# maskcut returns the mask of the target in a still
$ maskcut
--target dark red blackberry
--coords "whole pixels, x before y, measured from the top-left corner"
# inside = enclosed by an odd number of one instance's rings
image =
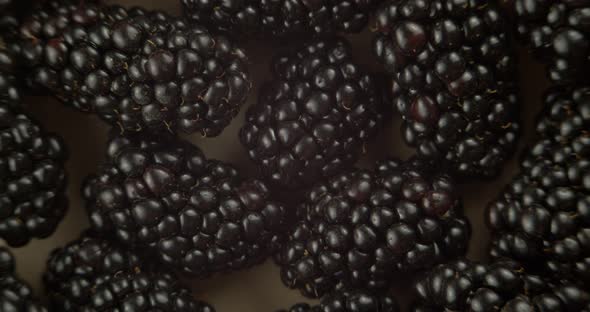
[[[511,0],[510,2],[516,16],[518,34],[524,42],[528,43],[533,53],[548,65],[549,76],[552,81],[559,84],[581,83],[582,81],[589,82],[587,71],[590,66],[590,17],[590,2],[583,0],[567,0],[557,1],[535,0]]]
[[[276,248],[286,223],[286,208],[270,199],[270,192],[262,182],[255,180],[243,180],[234,167],[216,160],[208,160],[196,146],[174,138],[158,141],[144,135],[135,138],[116,136],[110,142],[108,148],[108,160],[97,175],[91,176],[86,183],[84,191],[92,227],[99,232],[109,235],[128,246],[144,248],[153,253],[164,263],[178,270],[198,276],[205,276],[213,273],[240,269],[260,263]]]
[[[311,33],[330,33],[337,32],[356,33],[362,31],[368,23],[370,13],[381,0],[251,0],[182,0],[185,15],[190,19],[204,25],[212,27],[230,34],[243,35],[250,37],[278,36]]]
[[[454,184],[448,175],[434,173],[417,162],[402,163],[396,160],[390,160],[378,164],[375,171],[352,170],[337,176],[325,183],[316,185],[307,195],[307,199],[300,208],[302,219],[291,232],[276,258],[281,270],[282,281],[289,287],[300,289],[305,296],[319,297],[341,286],[368,289],[386,289],[398,273],[428,268],[438,263],[463,255],[466,251],[471,232],[469,222],[462,214],[462,205]]]
[[[526,154],[521,164],[521,172],[498,198],[488,206],[487,221],[493,235],[491,254],[495,257],[508,257],[516,259],[533,272],[548,272],[558,278],[568,278],[588,284],[590,279],[590,138],[587,133],[590,128],[590,93],[588,88],[579,88],[570,93],[557,94],[552,91],[546,99],[547,107],[538,124],[539,139]]]
[[[25,245],[33,238],[45,238],[52,234],[64,216],[67,208],[67,199],[65,194],[66,182],[64,163],[66,158],[65,147],[60,137],[47,132],[35,121],[28,116],[6,105],[0,105],[0,237],[8,244],[15,247]]]
[[[273,81],[264,86],[257,104],[250,107],[246,115],[246,123],[240,131],[240,140],[247,149],[250,157],[256,164],[264,177],[274,185],[291,189],[303,188],[340,172],[355,163],[365,143],[373,137],[382,119],[381,109],[382,95],[373,78],[363,72],[353,61],[349,44],[342,38],[316,40],[299,48],[293,53],[279,55],[273,63],[274,74]]]
[[[194,300],[189,289],[179,283],[177,278],[170,274],[152,270],[149,266],[141,263],[139,255],[89,233],[84,233],[81,238],[70,243],[65,247],[54,250],[49,258],[44,278],[44,282],[49,295],[52,307],[56,311],[110,311],[114,312],[133,311],[175,311],[214,312],[213,308],[205,303]]]
[[[502,260],[487,264],[482,264],[463,259],[438,266],[417,281],[415,288],[419,298],[412,310],[416,312],[453,311],[497,311],[510,312],[573,311],[590,311],[590,293],[585,289],[566,282],[550,283],[541,277],[528,274],[518,263],[507,260]]]
[[[305,303],[297,304],[292,307],[288,310],[280,310],[276,312],[396,312],[400,311],[396,299],[387,294],[376,294],[363,290],[345,290],[347,291],[338,290],[323,296],[319,305],[311,306]]]
[[[3,312],[47,312],[47,309],[33,298],[32,291],[28,284],[15,275],[15,259],[9,250],[4,247],[0,247],[0,310]]]
[[[216,136],[224,129],[238,112],[250,89],[245,53],[224,37],[211,35],[204,27],[191,25],[160,12],[150,12],[140,9],[125,10],[119,7],[100,7],[84,4],[66,6],[60,5],[55,9],[57,17],[48,13],[32,19],[23,29],[23,36],[29,38],[23,45],[23,53],[27,61],[32,67],[35,82],[46,88],[63,100],[84,111],[93,112],[112,125],[116,125],[125,131],[138,131],[145,130],[194,133],[199,132],[206,136]],[[57,25],[50,27],[52,20]]]
[[[486,178],[495,177],[513,153],[519,133],[518,103],[516,89],[515,57],[507,30],[509,23],[494,3],[469,0],[389,0],[382,4],[376,14],[376,27],[377,33],[374,43],[374,52],[389,74],[393,76],[393,103],[403,117],[402,133],[406,142],[417,149],[419,157],[440,160],[455,174],[466,177]]]

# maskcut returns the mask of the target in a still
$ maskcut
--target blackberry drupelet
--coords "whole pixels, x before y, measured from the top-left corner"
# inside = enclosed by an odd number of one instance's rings
[[[349,44],[343,38],[315,40],[299,48],[292,54],[280,54],[273,63],[273,81],[265,85],[260,94],[258,103],[250,107],[246,114],[246,123],[240,131],[240,140],[264,177],[279,187],[293,189],[304,188],[340,172],[355,163],[365,143],[374,136],[378,127],[382,120],[381,106],[383,98],[376,81],[369,75],[365,74],[353,61]]]
[[[15,267],[15,259],[9,250],[4,247],[0,247],[0,309],[4,312],[47,312],[47,309],[33,298],[32,290],[26,283],[16,276]]]
[[[241,106],[245,101],[250,89],[246,55],[225,37],[212,35],[203,27],[191,25],[160,12],[151,12],[140,9],[127,10],[119,7],[102,7],[80,4],[63,13],[68,28],[59,31],[39,22],[30,24],[38,26],[26,28],[26,35],[30,38],[23,49],[28,62],[32,64],[35,74],[35,81],[78,109],[95,113],[108,123],[119,126],[123,131],[139,131],[144,130],[194,133],[199,132],[206,136],[217,136],[237,114]]]
[[[455,185],[448,175],[435,173],[417,161],[402,163],[394,159],[378,163],[376,171],[353,170],[339,175],[326,182],[316,185],[309,193],[299,212],[303,218],[292,231],[275,258],[281,269],[282,280],[288,287],[299,289],[305,296],[318,297],[343,286],[347,288],[386,289],[398,273],[425,269],[444,261],[463,255],[466,251],[471,232],[469,222],[462,214],[462,204],[455,190]]]
[[[47,132],[33,119],[20,111],[2,103],[0,109],[0,238],[4,239],[9,246],[18,247],[25,245],[33,238],[45,238],[52,234],[63,218],[67,209],[68,203],[66,196],[66,179],[64,163],[66,159],[65,147],[60,137]]]
[[[432,1],[416,0],[390,1],[382,3],[376,14],[376,36],[374,42],[374,52],[386,70],[393,78],[393,103],[403,118],[402,133],[406,142],[417,149],[417,154],[423,158],[439,160],[455,174],[467,178],[490,178],[496,176],[515,149],[520,129],[516,88],[515,55],[510,43],[507,19],[491,0],[483,4],[475,1],[437,0]]]
[[[50,256],[44,278],[44,282],[48,292],[52,306],[55,311],[111,311],[115,312],[130,311],[173,311],[214,312],[214,309],[207,304],[193,299],[190,290],[179,283],[177,278],[167,273],[152,270],[149,266],[140,262],[140,255],[100,238],[94,234],[86,232],[78,239],[61,248],[54,250]]]
[[[271,0],[182,0],[184,12],[188,18],[201,24],[206,25],[230,34],[243,35],[250,37],[280,36],[312,33],[321,34],[338,32],[357,33],[363,30],[368,22],[370,13],[381,0],[329,0],[325,1]]]
[[[529,274],[516,262],[505,260],[501,260],[488,264],[482,264],[462,259],[450,263],[439,265],[418,280],[415,287],[419,298],[411,311],[418,312],[451,311],[498,311],[509,312],[528,311],[532,312],[551,311],[590,311],[590,294],[587,290],[567,282],[551,283],[539,276]]]
[[[547,272],[558,278],[567,278],[589,284],[590,280],[590,140],[587,133],[590,128],[590,88],[578,88],[570,92],[558,93],[551,91],[546,99],[546,108],[538,124],[539,139],[525,155],[521,164],[521,171],[499,197],[489,205],[486,218],[493,235],[491,250],[491,255],[495,257],[509,257],[521,262],[530,272]]]
[[[396,299],[387,294],[374,294],[365,290],[337,290],[322,297],[320,304],[313,306],[304,303],[296,304],[288,310],[281,310],[276,312],[396,312],[400,311]]]
[[[259,181],[242,179],[234,167],[219,161],[206,159],[198,147],[175,138],[159,141],[144,135],[132,138],[116,136],[110,141],[108,148],[108,160],[96,176],[91,176],[85,184],[84,191],[92,227],[98,232],[113,236],[117,240],[127,245],[146,249],[151,252],[165,264],[179,271],[202,277],[217,272],[224,272],[244,268],[260,263],[276,249],[287,221],[287,211],[282,205],[270,200],[270,193],[265,184]]]
[[[518,33],[522,40],[528,44],[535,55],[548,65],[548,76],[554,83],[565,84],[589,82],[586,68],[590,68],[590,25],[588,21],[590,17],[590,3],[586,1],[556,1],[534,0],[511,0],[516,17]]]

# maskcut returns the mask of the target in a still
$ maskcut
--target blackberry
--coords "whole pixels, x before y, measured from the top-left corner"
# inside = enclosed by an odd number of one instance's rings
[[[319,305],[313,306],[304,303],[296,304],[288,310],[281,310],[276,312],[396,312],[400,311],[396,299],[387,294],[374,294],[365,290],[347,290],[345,291],[339,290],[323,296]]]
[[[325,1],[269,0],[182,0],[184,13],[188,18],[201,24],[213,27],[224,32],[251,37],[280,36],[310,33],[322,34],[336,32],[357,33],[363,30],[368,22],[370,13],[381,0],[329,0]]]
[[[154,254],[165,264],[177,270],[200,277],[213,273],[240,269],[260,263],[275,249],[281,238],[281,233],[286,224],[287,211],[282,205],[270,200],[270,193],[265,184],[259,181],[242,179],[234,167],[219,161],[207,159],[197,147],[187,142],[172,138],[160,141],[143,135],[138,137],[115,136],[110,142],[108,148],[108,160],[97,175],[91,176],[85,184],[84,191],[92,228],[101,233],[109,234],[125,245],[146,249]]]
[[[19,82],[16,75],[17,71],[17,59],[11,51],[5,47],[0,47],[0,106],[6,106],[12,109],[19,109],[21,105],[21,95],[19,89]]]
[[[194,133],[199,132],[206,136],[217,136],[235,116],[251,90],[245,53],[225,37],[212,35],[203,27],[189,24],[160,12],[151,12],[140,9],[127,10],[120,7],[103,7],[81,4],[76,6],[58,6],[57,12],[61,14],[53,28],[42,22],[44,18],[33,19],[24,32],[29,39],[24,43],[23,52],[34,73],[34,82],[46,88],[66,102],[81,110],[94,113],[107,122],[129,132],[145,130]],[[45,18],[51,21],[57,18],[47,13]]]
[[[300,289],[305,296],[320,297],[326,293],[343,286],[347,288],[386,289],[399,272],[409,272],[428,268],[438,263],[463,255],[466,251],[471,232],[469,222],[462,214],[462,204],[456,192],[454,183],[448,175],[435,172],[417,161],[402,163],[394,159],[377,164],[376,171],[352,170],[317,185],[309,191],[300,209],[302,220],[295,227],[277,255],[276,260],[281,269],[282,280],[288,287]]]
[[[588,88],[579,88],[570,92],[560,93],[550,92],[547,98],[546,108],[538,125],[539,138],[526,154],[521,163],[521,171],[495,201],[490,204],[487,211],[487,222],[493,234],[491,249],[491,255],[495,257],[511,257],[522,263],[529,270],[535,272],[546,272],[558,278],[567,278],[589,284],[590,280],[590,140],[587,133],[590,128],[590,92]]]
[[[529,45],[535,56],[547,64],[549,77],[554,83],[563,84],[579,83],[583,81],[589,82],[586,69],[590,67],[590,27],[588,23],[590,16],[590,4],[586,1],[555,1],[533,0],[512,0],[510,5],[515,13],[518,33],[521,39]]]
[[[419,298],[412,310],[416,312],[453,311],[503,311],[507,312],[526,311],[590,311],[590,294],[587,290],[567,282],[551,283],[539,276],[529,274],[516,262],[505,260],[501,260],[488,264],[482,264],[462,259],[450,263],[439,265],[417,281],[415,288]]]
[[[374,52],[386,70],[393,78],[393,103],[403,118],[402,133],[406,142],[417,149],[419,157],[439,160],[455,174],[467,178],[490,178],[496,176],[514,151],[520,130],[515,67],[515,57],[507,30],[507,20],[493,2],[442,0],[427,1],[421,0],[393,1],[389,0],[382,4],[376,14],[376,26],[377,34],[374,40]]]
[[[66,157],[65,147],[61,138],[44,130],[39,123],[17,109],[13,109],[6,105],[0,104],[0,237],[13,247],[19,247],[25,245],[33,238],[45,238],[52,234],[66,213],[68,202],[65,194],[66,190],[66,178],[64,164]]]
[[[16,276],[15,269],[15,259],[9,250],[4,247],[0,247],[0,307],[3,312],[47,312],[47,309],[33,298],[32,290],[26,283]]]
[[[371,76],[364,73],[353,61],[349,44],[343,38],[315,40],[300,47],[295,52],[280,54],[273,63],[273,81],[265,85],[260,94],[258,103],[250,107],[246,114],[246,123],[240,131],[240,140],[247,150],[250,157],[256,164],[264,177],[274,185],[292,189],[303,188],[338,173],[356,162],[364,144],[373,137],[382,119],[380,108],[382,100],[382,94]]]
[[[207,304],[193,299],[190,290],[179,283],[177,278],[168,273],[152,270],[150,266],[140,262],[140,255],[100,238],[94,234],[87,232],[78,239],[61,248],[54,250],[50,256],[44,276],[44,282],[48,292],[52,307],[56,311],[176,311],[214,312],[213,308]]]

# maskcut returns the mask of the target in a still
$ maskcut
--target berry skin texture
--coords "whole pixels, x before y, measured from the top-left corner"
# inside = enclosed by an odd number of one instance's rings
[[[12,109],[16,109],[20,108],[21,102],[21,96],[16,75],[17,65],[17,59],[12,52],[7,49],[0,47],[0,106],[6,106]]]
[[[378,164],[374,172],[353,169],[317,185],[309,191],[299,211],[301,218],[276,256],[276,261],[281,269],[281,277],[285,285],[299,290],[307,297],[320,297],[331,291],[342,287],[375,290],[387,289],[398,273],[426,269],[444,261],[461,256],[466,252],[471,232],[469,222],[462,214],[462,205],[449,175],[433,173],[418,162],[403,163],[393,159]]]
[[[9,249],[0,246],[0,308],[2,312],[48,312],[47,308],[36,301],[33,297],[32,291],[29,285],[28,285],[17,276],[15,272],[15,260]]]
[[[329,0],[325,1],[309,0],[299,1],[279,0],[182,0],[184,14],[190,19],[200,24],[231,34],[252,37],[277,36],[295,35],[309,33],[323,34],[336,32],[357,33],[363,30],[368,22],[370,13],[381,0]]]
[[[240,139],[251,159],[257,166],[262,175],[275,187],[290,189],[302,189],[336,174],[353,165],[357,160],[364,144],[374,136],[382,120],[381,106],[383,97],[374,78],[366,74],[353,62],[350,45],[343,38],[315,40],[299,48],[295,52],[278,55],[273,64],[273,81],[266,84],[260,93],[258,103],[250,107],[246,114],[246,122],[240,132]]]
[[[376,34],[373,47],[375,55],[386,71],[393,79],[393,104],[401,114],[403,121],[401,130],[404,139],[410,146],[414,147],[421,158],[435,160],[448,167],[451,173],[462,178],[493,178],[499,174],[503,165],[513,154],[520,132],[519,107],[516,84],[515,54],[511,46],[508,29],[509,22],[493,3],[482,4],[477,1],[436,0],[432,1],[418,0],[389,1],[383,3],[376,12]]]
[[[285,207],[269,199],[270,192],[264,184],[257,180],[245,180],[241,178],[235,168],[219,161],[207,159],[196,146],[172,137],[158,139],[143,135],[134,137],[114,136],[108,146],[107,161],[99,172],[88,179],[84,187],[84,193],[90,218],[91,227],[98,232],[110,236],[127,246],[145,249],[166,265],[178,271],[199,277],[203,277],[217,272],[225,272],[250,267],[265,260],[281,240],[286,222],[287,211]]]
[[[94,233],[86,232],[78,239],[71,242],[65,247],[56,249],[51,253],[44,276],[44,282],[54,311],[110,311],[115,312],[132,311],[215,312],[213,308],[207,304],[193,299],[190,290],[179,283],[178,278],[168,273],[152,270],[149,265],[141,263],[140,259],[145,259],[145,257],[100,238]]]
[[[5,105],[0,105],[0,182],[0,236],[7,244],[13,247],[20,247],[25,245],[33,238],[45,238],[52,235],[65,215],[68,205],[66,194],[66,177],[64,163],[66,159],[66,153],[64,145],[60,137],[47,132],[34,120],[27,115]]]
[[[521,163],[521,171],[498,197],[488,207],[486,214],[487,223],[492,233],[491,256],[496,257],[509,257],[521,262],[530,272],[542,272],[558,278],[566,278],[586,284],[590,283],[590,173],[590,139],[587,134],[590,124],[590,89],[585,87],[571,89],[551,90],[545,98],[545,107],[537,125],[538,140],[527,151]]]
[[[533,0],[513,0],[512,9],[516,16],[517,28],[520,39],[528,45],[536,57],[548,65],[548,75],[554,84],[589,83],[587,69],[590,68],[590,29],[588,22],[590,18],[590,3],[586,1],[555,1]]]
[[[437,266],[418,280],[415,287],[418,298],[411,311],[416,312],[457,311],[492,311],[515,312],[528,311],[532,312],[553,311],[590,311],[590,293],[585,289],[565,281],[556,283],[552,283],[540,276],[528,274],[517,262],[506,260],[500,260],[487,264],[476,263],[465,259],[455,261]]]
[[[363,290],[337,290],[322,297],[320,304],[313,306],[303,303],[297,304],[293,306],[288,310],[280,310],[276,312],[400,312],[396,299],[387,294],[376,294]]]
[[[53,13],[34,17],[23,30],[23,53],[33,72],[32,84],[40,85],[64,101],[83,111],[97,114],[101,119],[123,131],[134,132],[140,131],[198,133],[208,137],[218,136],[238,113],[250,90],[247,59],[243,51],[225,37],[213,35],[201,26],[192,25],[157,11],[153,12],[140,9],[125,9],[116,6],[99,7],[82,3],[77,5],[59,5],[48,12],[56,11],[69,27],[65,29],[45,25],[53,20]]]

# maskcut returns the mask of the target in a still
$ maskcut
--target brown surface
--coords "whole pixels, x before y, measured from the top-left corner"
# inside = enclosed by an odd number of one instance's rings
[[[79,191],[82,179],[96,168],[102,158],[108,128],[95,117],[77,113],[51,99],[43,98],[32,98],[27,101],[36,116],[47,128],[62,135],[67,143],[71,153],[68,163],[70,208],[68,215],[55,234],[48,239],[32,242],[24,248],[15,249],[19,274],[33,285],[37,294],[42,294],[41,277],[47,256],[52,249],[74,239],[88,224]],[[206,280],[192,281],[196,297],[206,300],[213,304],[218,312],[262,312],[285,308],[296,302],[304,300],[297,291],[287,289],[281,283],[278,269],[270,260],[262,265],[249,270],[214,277]],[[484,258],[488,234],[483,222],[483,211],[487,202],[497,195],[502,186],[509,178],[515,167],[514,159],[506,168],[502,177],[492,182],[463,185],[466,212],[473,224],[473,238],[471,242],[470,257],[476,259]],[[229,161],[248,172],[254,172],[237,138],[245,109],[241,113],[219,138],[205,139],[197,135],[188,137],[202,148],[208,157]],[[525,129],[525,137],[521,141],[521,148],[531,135],[533,119],[540,107],[540,99],[546,85],[542,68],[534,63],[521,51],[520,77],[523,87]],[[407,156],[410,151],[401,142],[398,129],[399,123],[397,119],[385,129],[377,140],[368,147],[364,162],[385,157],[386,155]],[[256,83],[269,78],[268,63],[272,46],[265,43],[258,42],[246,44],[246,49],[251,61],[251,70]],[[358,62],[377,70],[370,52],[370,34],[366,33],[358,36],[351,36]],[[127,5],[142,4],[149,8],[163,8],[173,13],[178,13],[178,0],[157,1],[124,0],[115,2]],[[402,301],[407,301],[409,282],[400,282],[394,287]],[[254,103],[256,96],[254,89],[247,104]]]

